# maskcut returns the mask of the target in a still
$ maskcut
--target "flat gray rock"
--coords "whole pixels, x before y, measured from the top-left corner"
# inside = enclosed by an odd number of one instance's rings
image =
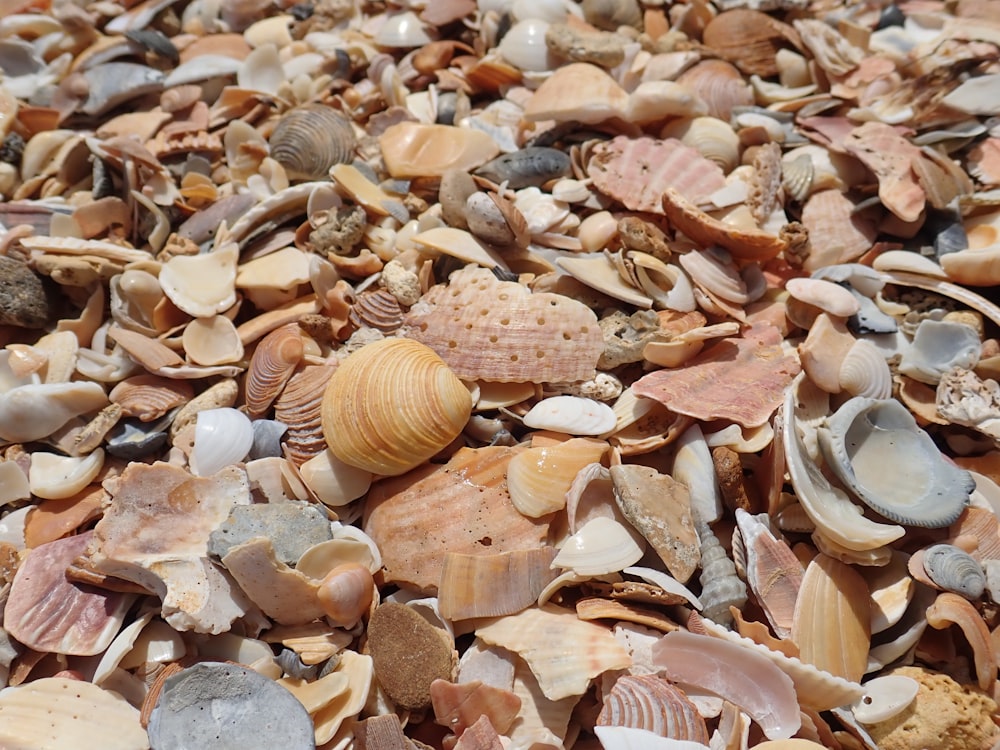
[[[254,671],[238,665],[218,663],[200,663],[168,678],[152,712],[147,730],[151,747],[155,750],[266,750],[315,750],[313,722],[300,702],[288,691],[273,681]]]
[[[235,506],[225,521],[211,533],[208,549],[209,554],[221,558],[233,547],[256,537],[266,537],[271,541],[278,559],[293,567],[304,551],[318,543],[332,539],[332,533],[329,520],[320,509],[309,503],[294,501]]]

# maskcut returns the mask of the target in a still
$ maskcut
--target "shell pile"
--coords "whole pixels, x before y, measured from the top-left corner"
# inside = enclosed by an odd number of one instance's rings
[[[306,0],[0,0],[0,693],[0,747],[123,750],[182,747],[491,750],[891,749],[996,747],[1000,741],[1000,306],[1000,12],[993,0]]]

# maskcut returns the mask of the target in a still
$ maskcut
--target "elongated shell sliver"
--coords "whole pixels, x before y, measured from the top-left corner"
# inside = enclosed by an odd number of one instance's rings
[[[683,631],[666,633],[652,648],[653,666],[660,668],[670,680],[699,688],[728,700],[741,708],[759,725],[769,739],[782,739],[792,737],[801,726],[800,712],[792,680],[766,658],[743,647],[714,638]]]

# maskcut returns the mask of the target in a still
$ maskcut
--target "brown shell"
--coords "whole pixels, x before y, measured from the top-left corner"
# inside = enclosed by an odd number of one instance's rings
[[[304,353],[304,344],[298,324],[292,323],[279,327],[263,338],[257,346],[251,359],[247,373],[245,388],[245,399],[249,416],[253,418],[262,416],[269,408],[294,372]]]
[[[623,726],[648,730],[663,737],[708,744],[709,736],[706,724],[692,701],[679,689],[663,678],[653,675],[622,675],[604,699],[604,705],[596,722],[598,726]]]
[[[193,396],[193,388],[187,381],[171,379],[149,374],[143,374],[122,380],[114,387],[109,395],[110,401],[121,406],[123,416],[134,417],[146,422],[158,419],[172,409],[188,402]]]
[[[351,307],[349,315],[350,322],[357,328],[366,327],[376,329],[386,334],[394,332],[401,327],[404,314],[396,297],[385,289],[372,289],[358,294],[355,302]]]
[[[336,367],[328,365],[312,365],[304,368],[291,377],[274,404],[275,419],[287,425],[284,444],[290,460],[299,466],[327,449],[321,426],[321,408],[324,391]]]
[[[330,379],[324,394],[322,409],[323,434],[331,451],[345,463],[379,474],[392,476],[404,473],[426,461],[449,444],[461,433],[471,412],[472,402],[470,392],[434,351],[425,345],[409,339],[386,339],[366,345],[344,360]]]
[[[793,27],[781,22],[762,12],[748,9],[735,9],[720,14],[707,25],[703,33],[703,44],[721,57],[732,62],[745,74],[756,74],[765,78],[779,74],[775,58],[777,51],[782,47],[791,45],[801,49],[801,41],[798,33]]]
[[[308,104],[290,111],[281,120],[275,128],[269,141],[272,157],[284,167],[291,179],[325,179],[333,165],[352,162],[357,141],[351,122],[338,111],[321,104]]]
[[[754,102],[754,94],[751,86],[747,84],[742,74],[734,65],[724,60],[710,59],[701,61],[678,76],[677,82],[699,97],[708,107],[708,115],[726,121],[730,119],[734,106],[751,106]]]

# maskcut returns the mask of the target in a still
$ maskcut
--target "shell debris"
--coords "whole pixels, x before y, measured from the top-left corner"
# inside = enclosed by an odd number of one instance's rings
[[[190,745],[315,747],[556,748],[611,746],[974,748],[1000,745],[996,676],[1000,548],[1000,127],[997,10],[986,0],[844,3],[798,0],[441,0],[427,1],[105,0],[89,3],[0,0],[0,618],[0,747],[168,749]]]

